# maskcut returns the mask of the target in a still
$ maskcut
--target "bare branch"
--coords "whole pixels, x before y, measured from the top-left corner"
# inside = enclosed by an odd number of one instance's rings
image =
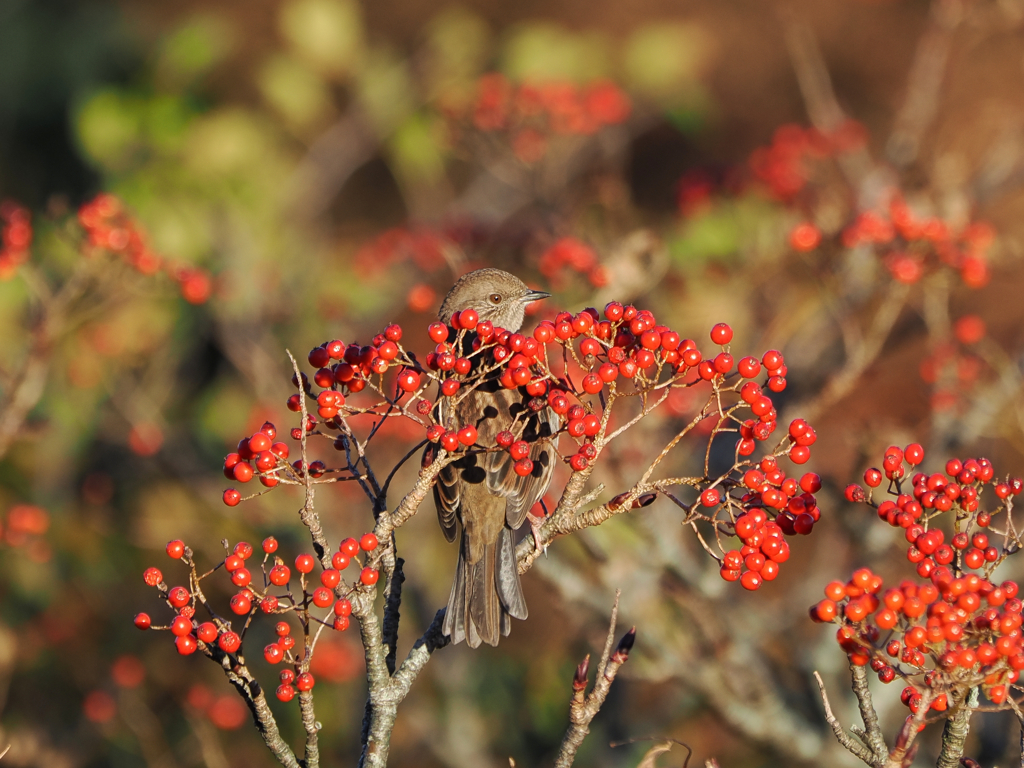
[[[824,683],[819,673],[815,670],[814,675],[817,682],[825,711],[826,720],[841,745],[858,758],[870,766],[877,766],[876,760],[870,751],[863,745],[853,740],[846,732],[841,724],[832,711]]]
[[[589,695],[585,695],[589,656],[579,665],[573,683],[573,694],[570,705],[570,724],[564,737],[555,761],[555,768],[568,768],[572,766],[579,748],[589,731],[589,726],[603,704],[619,669],[627,659],[635,638],[635,626],[624,635],[613,654],[612,647],[614,640],[619,598],[621,591],[617,591],[603,653],[598,669],[594,687]]]

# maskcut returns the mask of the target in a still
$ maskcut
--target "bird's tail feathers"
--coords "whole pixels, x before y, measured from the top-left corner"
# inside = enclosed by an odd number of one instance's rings
[[[528,613],[517,570],[511,530],[505,527],[494,544],[486,547],[482,558],[473,564],[467,564],[465,556],[467,546],[464,531],[460,545],[460,553],[442,631],[456,644],[465,639],[470,647],[477,647],[483,642],[496,646],[501,635],[508,635],[511,628],[510,617],[525,619]]]

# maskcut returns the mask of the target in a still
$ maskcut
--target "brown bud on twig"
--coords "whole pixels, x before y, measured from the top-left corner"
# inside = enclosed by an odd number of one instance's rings
[[[636,632],[636,628],[634,625],[621,639],[615,651],[612,655],[611,660],[619,664],[623,663],[628,659],[629,653],[633,646],[635,641]]]
[[[657,493],[646,493],[632,500],[630,504],[630,509],[636,509],[648,506],[657,498]],[[627,500],[630,494],[629,492],[625,492],[614,497],[607,505],[609,510],[616,511],[620,509]]]
[[[590,655],[588,654],[577,667],[573,681],[573,691],[581,691],[585,689],[587,682],[589,669]]]
[[[431,466],[437,454],[437,446],[430,444],[427,447],[423,454],[421,462],[421,468],[425,469]]]
[[[976,761],[970,758],[966,757],[962,757],[960,760],[960,764],[965,768],[981,768],[981,765]]]
[[[902,762],[902,768],[910,768],[916,757],[920,744],[916,742],[908,751]]]

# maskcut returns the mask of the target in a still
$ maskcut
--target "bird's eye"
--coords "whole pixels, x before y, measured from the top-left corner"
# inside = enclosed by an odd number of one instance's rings
[[[489,296],[489,300],[491,303],[496,305],[502,303],[502,298],[501,294],[495,293]]]

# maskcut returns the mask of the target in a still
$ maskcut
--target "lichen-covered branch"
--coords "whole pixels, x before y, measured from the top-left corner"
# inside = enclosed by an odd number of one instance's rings
[[[979,694],[979,687],[972,687],[965,700],[952,717],[948,718],[945,723],[942,738],[942,748],[935,768],[957,768],[960,764],[970,727],[970,720],[974,710],[978,706]]]

